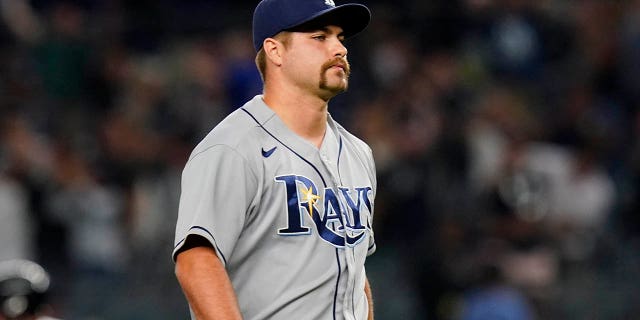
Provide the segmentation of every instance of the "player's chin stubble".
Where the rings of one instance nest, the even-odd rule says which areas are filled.
[[[319,86],[322,89],[327,90],[335,94],[337,94],[346,91],[348,88],[348,83],[350,72],[350,66],[347,60],[342,58],[335,58],[328,61],[322,65],[321,70]],[[345,66],[344,71],[344,85],[329,86],[327,78],[327,71],[332,68],[332,66],[336,64],[339,63]]]

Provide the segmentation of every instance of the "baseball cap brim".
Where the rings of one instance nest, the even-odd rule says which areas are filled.
[[[359,4],[351,3],[330,8],[319,12],[302,21],[293,24],[282,29],[288,31],[299,31],[320,28],[330,25],[335,25],[341,27],[345,38],[353,37],[365,29],[368,25],[371,18],[371,14],[369,10],[366,6]]]

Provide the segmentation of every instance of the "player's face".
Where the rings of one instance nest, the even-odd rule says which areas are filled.
[[[287,50],[285,67],[289,76],[299,85],[305,86],[305,88],[317,93],[324,98],[328,99],[348,89],[348,80],[350,69],[346,56],[347,50],[343,43],[344,39],[342,28],[335,26],[328,26],[323,28],[306,32],[292,32],[291,37],[291,43]]]

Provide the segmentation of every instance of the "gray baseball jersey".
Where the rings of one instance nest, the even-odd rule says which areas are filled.
[[[372,221],[376,182],[375,168],[370,148],[331,119],[322,145],[319,149],[290,131],[276,114],[264,104],[262,96],[257,96],[217,125],[194,149],[183,171],[181,194],[175,241],[174,257],[188,235],[199,235],[209,240],[226,268],[236,293],[244,319],[295,319],[358,320],[367,318],[368,305],[364,290],[366,275],[364,265],[366,257],[375,251]]]

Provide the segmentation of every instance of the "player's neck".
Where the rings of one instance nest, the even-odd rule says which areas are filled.
[[[265,90],[264,99],[265,103],[275,112],[289,129],[318,148],[320,148],[326,131],[328,113],[327,101],[316,96],[305,94],[301,94],[290,91],[286,92],[282,91],[273,91]]]

